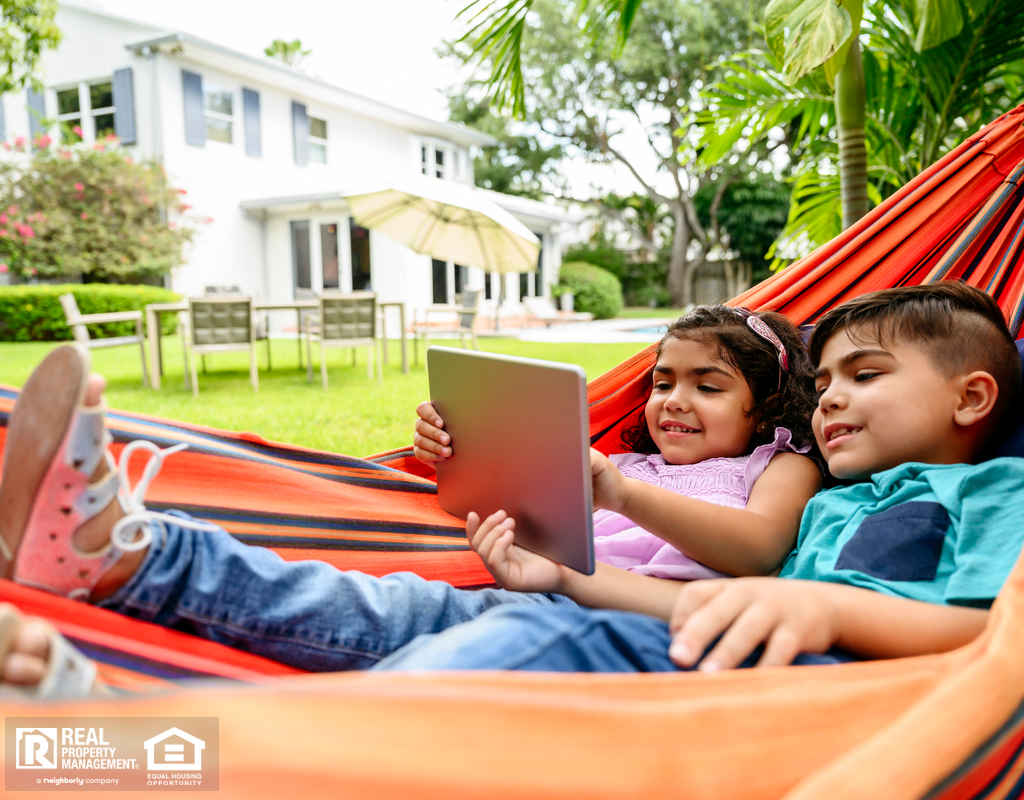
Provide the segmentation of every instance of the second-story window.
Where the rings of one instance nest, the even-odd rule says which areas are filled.
[[[450,176],[450,167],[451,155],[446,149],[431,145],[423,145],[421,148],[421,170],[422,174],[442,179]]]
[[[83,140],[92,141],[98,140],[115,132],[113,94],[111,80],[83,84],[56,90],[57,104],[57,118],[61,140],[69,144]]]
[[[312,162],[327,164],[327,121],[313,117],[309,117],[309,126],[310,130],[309,143],[309,160]]]
[[[213,85],[203,84],[204,109],[207,139],[228,143],[233,143],[233,92]]]

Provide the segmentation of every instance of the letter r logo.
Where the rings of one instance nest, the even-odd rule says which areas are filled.
[[[16,769],[56,769],[57,743],[57,728],[16,728]]]

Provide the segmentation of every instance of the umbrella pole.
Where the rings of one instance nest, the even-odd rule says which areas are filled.
[[[499,332],[500,326],[500,308],[502,307],[506,292],[506,282],[504,273],[499,273],[499,282],[500,282],[498,299],[495,312],[495,323],[494,330]]]

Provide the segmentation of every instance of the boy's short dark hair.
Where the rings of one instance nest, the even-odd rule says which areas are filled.
[[[839,331],[864,330],[882,345],[887,340],[923,344],[937,370],[949,378],[982,369],[992,375],[998,386],[998,399],[991,418],[990,432],[1019,401],[1021,393],[1021,358],[1000,308],[988,294],[962,283],[950,281],[935,284],[901,287],[873,292],[846,302],[826,313],[815,326],[809,341],[809,351],[812,363],[818,367],[825,344]]]

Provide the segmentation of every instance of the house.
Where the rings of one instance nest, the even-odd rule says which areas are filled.
[[[400,301],[410,308],[455,301],[465,287],[485,290],[484,314],[498,302],[501,275],[487,275],[475,266],[436,261],[354,223],[343,196],[353,188],[417,173],[473,184],[473,150],[494,141],[489,136],[456,124],[430,119],[357,94],[263,56],[254,57],[180,31],[169,31],[92,9],[62,3],[56,20],[65,38],[58,50],[44,54],[41,93],[30,90],[0,98],[0,139],[48,132],[58,141],[76,137],[76,126],[87,144],[113,131],[136,159],[154,158],[163,164],[174,186],[186,189],[192,215],[211,221],[200,226],[184,265],[171,276],[169,286],[182,294],[202,294],[206,286],[235,286],[267,302],[289,302],[329,287],[347,291],[373,288],[382,301]],[[488,191],[487,195],[526,224],[543,242],[538,274],[505,275],[507,302],[516,305],[521,296],[547,295],[559,267],[558,235],[569,220],[565,212],[551,205]],[[294,325],[294,315],[282,311],[274,326]]]
[[[205,741],[173,726],[166,731],[145,741],[143,745],[147,753],[147,769],[151,771],[165,771],[169,770],[182,771],[198,771],[202,769],[202,753],[206,746]]]

